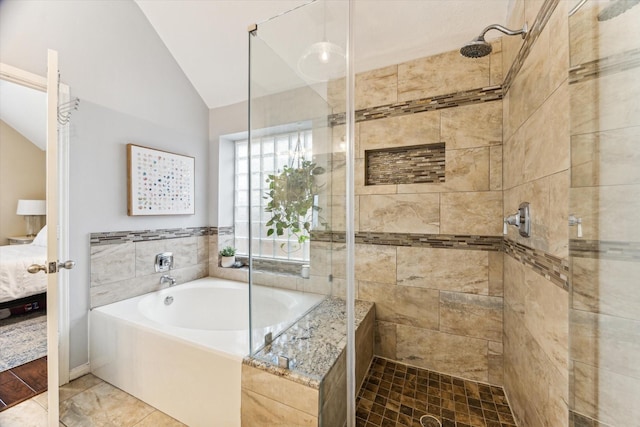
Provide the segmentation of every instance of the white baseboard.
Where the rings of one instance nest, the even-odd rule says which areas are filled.
[[[69,375],[71,381],[76,379],[91,372],[89,363],[88,363],[81,365],[70,370]]]

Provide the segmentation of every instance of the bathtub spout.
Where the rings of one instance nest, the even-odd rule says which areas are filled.
[[[176,285],[176,280],[174,277],[167,275],[163,275],[160,279],[160,284],[163,284],[167,282],[169,283],[169,287]]]

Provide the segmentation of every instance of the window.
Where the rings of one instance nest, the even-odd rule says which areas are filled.
[[[299,137],[301,150],[309,159],[312,151],[312,130],[304,130],[252,139],[251,178],[252,188],[251,201],[252,250],[254,256],[296,261],[308,261],[310,250],[308,240],[300,245],[295,237],[290,238],[286,232],[281,236],[267,236],[267,228],[265,224],[270,220],[270,214],[264,211],[268,202],[265,198],[268,188],[267,179],[268,175],[282,171],[283,166],[291,164],[293,155]],[[239,254],[248,255],[249,237],[249,174],[248,139],[235,141],[234,225],[235,233],[235,244]]]

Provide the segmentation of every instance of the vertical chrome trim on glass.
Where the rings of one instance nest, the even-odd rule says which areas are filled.
[[[248,288],[249,310],[249,355],[252,356],[255,350],[253,341],[252,312],[252,263],[253,259],[252,246],[252,237],[251,198],[252,191],[251,184],[251,164],[252,128],[251,121],[252,123],[251,106],[252,102],[251,93],[252,51],[251,37],[257,37],[257,25],[253,24],[248,27],[248,117],[248,145],[247,149],[248,163],[248,213],[248,233],[249,237],[248,242]]]
[[[354,0],[349,0],[348,4],[347,47],[346,88],[346,131],[347,139],[346,162],[346,203],[346,237],[347,259],[346,273],[347,285],[346,299],[347,309],[347,360],[346,367],[347,389],[347,427],[355,427],[355,397],[356,393],[355,360],[355,279],[354,275],[355,255],[354,204],[355,200],[354,187],[354,160],[355,122],[355,105],[354,101],[355,91],[354,46],[354,13],[355,4]]]

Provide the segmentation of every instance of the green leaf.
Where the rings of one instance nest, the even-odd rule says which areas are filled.
[[[269,228],[266,235],[271,236],[274,232],[278,237],[286,234],[290,237],[295,237],[300,244],[308,240],[311,229],[311,212],[318,212],[322,209],[314,204],[314,194],[317,194],[320,187],[315,181],[315,176],[325,173],[324,169],[311,161],[302,159],[298,167],[290,167],[286,165],[277,173],[268,175],[266,180],[269,188],[264,197],[268,204],[264,210],[272,216],[265,225]],[[300,246],[292,250],[298,250],[303,246]],[[321,217],[321,224],[326,224]]]

